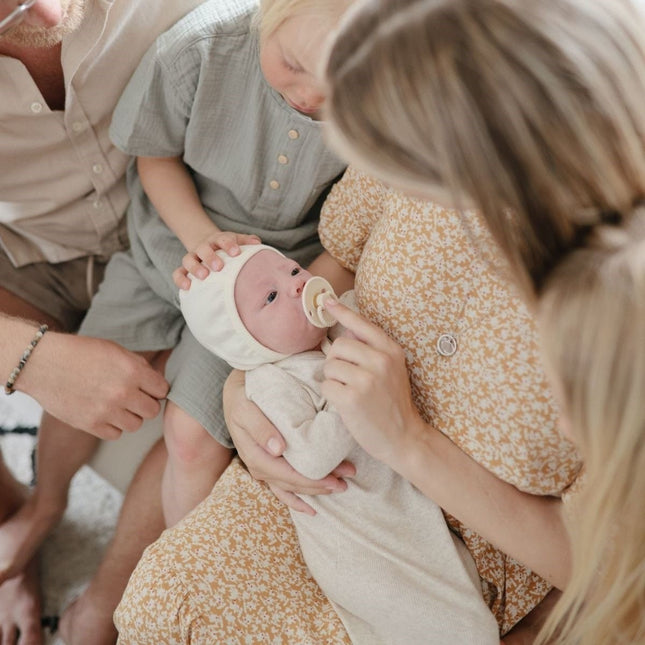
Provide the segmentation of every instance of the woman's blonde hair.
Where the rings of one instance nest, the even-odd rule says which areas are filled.
[[[267,38],[288,18],[302,13],[313,12],[320,14],[322,18],[328,17],[331,24],[335,24],[353,0],[260,0],[259,9],[255,16],[254,25],[259,31],[261,40]]]
[[[327,119],[331,121],[330,140],[347,159],[407,190],[428,195],[447,189],[457,205],[478,205],[531,296],[538,296],[545,354],[560,384],[565,412],[585,458],[586,478],[572,532],[574,559],[572,579],[539,639],[568,645],[645,642],[645,209],[641,204],[645,195],[645,18],[626,0],[363,0],[341,24],[327,61]]]
[[[552,266],[578,237],[580,228],[596,222],[604,212],[626,212],[645,194],[645,32],[643,19],[626,0],[364,0],[341,24],[327,62],[327,119],[331,121],[330,140],[345,157],[390,182],[415,193],[432,196],[436,189],[448,190],[456,206],[478,205],[531,295]]]
[[[572,578],[537,642],[578,645],[583,644],[645,643],[645,207],[637,207],[632,214],[615,220],[614,224],[596,226],[554,270],[547,280],[537,309],[546,363],[556,377],[556,391],[560,391],[564,413],[583,455],[586,473],[580,499],[575,503],[579,511],[571,524],[574,558]]]

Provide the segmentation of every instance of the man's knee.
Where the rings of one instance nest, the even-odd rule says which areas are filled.
[[[42,324],[47,324],[50,329],[58,331],[64,331],[64,326],[60,320],[25,300],[7,289],[0,287],[0,311],[4,314],[29,320]]]
[[[49,325],[52,329],[69,332],[76,331],[90,303],[92,296],[103,276],[106,263],[106,259],[93,257],[82,257],[60,263],[38,262],[16,267],[5,253],[0,248],[0,284],[3,285],[0,291],[0,310],[6,314],[25,318]]]

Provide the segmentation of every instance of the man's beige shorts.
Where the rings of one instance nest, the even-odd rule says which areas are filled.
[[[4,251],[0,248],[0,286],[47,314],[57,319],[66,331],[76,331],[89,306],[91,298],[102,280],[107,260],[103,258],[93,258],[85,257],[57,264],[42,262],[31,264],[18,268],[14,267]]]

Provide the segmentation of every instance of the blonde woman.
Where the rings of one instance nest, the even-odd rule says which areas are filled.
[[[645,598],[642,447],[644,430],[642,396],[643,334],[643,209],[639,204],[645,193],[645,22],[637,4],[627,1],[554,0],[540,3],[522,3],[511,0],[372,0],[361,4],[342,26],[332,48],[327,69],[332,140],[348,158],[400,187],[453,204],[479,207],[531,300],[545,292],[540,308],[547,353],[571,430],[586,457],[586,482],[572,534],[575,562],[567,590],[541,640],[562,643],[642,642],[645,637]],[[357,438],[367,450],[388,460],[395,440],[385,432]]]
[[[576,506],[580,509],[570,525],[574,546],[574,564],[572,578],[548,624],[543,642],[574,643],[642,643],[645,639],[645,515],[642,508],[645,491],[645,408],[643,404],[645,353],[645,209],[638,208],[615,224],[596,227],[581,244],[558,265],[548,279],[540,298],[539,313],[543,349],[561,400],[565,421],[563,426],[580,447],[585,461],[585,485]]]
[[[391,371],[371,385],[358,422],[365,428],[383,424],[400,431],[399,421],[389,424],[392,396],[400,395],[414,417],[410,424],[433,454],[422,448],[416,454],[421,470],[434,475],[431,499],[446,511],[449,528],[462,539],[476,563],[483,596],[507,642],[506,634],[541,602],[552,584],[561,585],[568,577],[569,556],[566,530],[559,526],[560,495],[575,481],[580,466],[576,450],[557,430],[558,415],[540,359],[534,320],[513,285],[480,217],[473,212],[462,215],[426,201],[413,199],[350,167],[332,190],[321,212],[320,234],[328,259],[354,282],[358,311],[366,318],[357,317],[395,356]],[[343,623],[306,570],[289,513],[249,472],[282,488],[300,490],[327,482],[276,477],[254,452],[237,428],[236,443],[249,471],[234,460],[205,502],[148,549],[133,575],[114,618],[123,643],[225,642],[242,634],[254,642],[345,643],[349,640]],[[242,379],[241,401],[235,397],[231,379],[224,394],[231,421],[264,431],[275,441],[285,441],[265,417],[251,417]],[[409,433],[402,431],[391,453],[410,455]],[[530,553],[519,551],[525,562],[516,561],[514,548],[531,534]],[[400,630],[396,642],[411,644],[410,630]],[[346,485],[350,496],[355,479],[348,476]],[[494,543],[487,538],[493,526],[496,530]],[[375,535],[370,547],[383,545]],[[304,519],[316,527],[316,516]],[[340,530],[356,530],[348,522]],[[461,643],[456,632],[451,643]]]

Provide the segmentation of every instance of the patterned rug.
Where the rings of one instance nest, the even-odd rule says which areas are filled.
[[[63,609],[82,592],[98,564],[104,550],[112,536],[122,499],[120,493],[88,467],[84,467],[76,475],[71,486],[68,509],[62,521],[43,547],[41,561],[44,610],[44,617],[59,616]],[[5,462],[20,481],[29,485],[33,478],[33,452],[36,430],[41,414],[39,406],[30,398],[18,392],[9,397],[0,393],[0,446]],[[60,645],[61,641],[47,632],[46,645]]]

